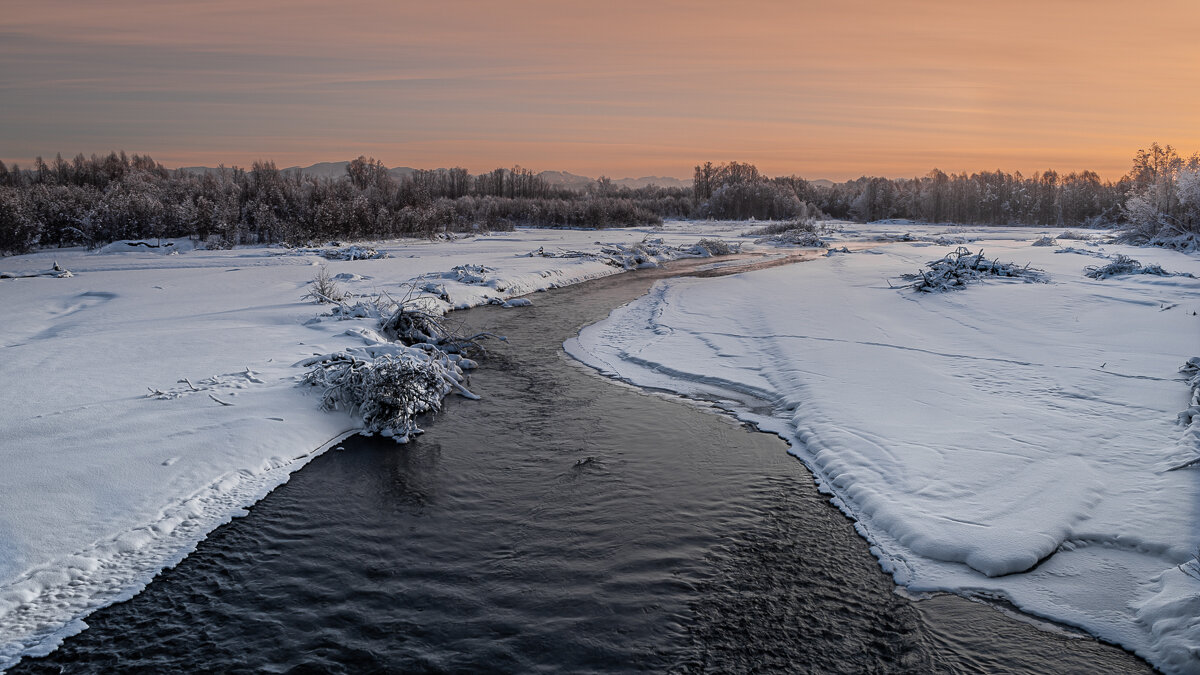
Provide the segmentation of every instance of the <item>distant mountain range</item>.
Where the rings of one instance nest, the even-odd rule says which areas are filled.
[[[651,185],[673,188],[691,188],[692,181],[672,177],[656,176],[645,176],[637,178],[610,179],[613,185],[617,187],[641,188]],[[559,171],[543,171],[537,175],[545,180],[549,185],[578,190],[583,190],[596,182],[595,178]],[[340,162],[321,162],[305,167],[295,166],[281,169],[287,171],[297,170],[305,175],[323,178],[338,178],[346,176],[347,161]],[[417,170],[409,167],[398,167],[389,169],[389,174],[398,181],[409,176]],[[211,167],[181,167],[185,172],[202,174],[219,170]],[[809,182],[819,186],[833,186],[835,182],[824,179],[817,179]]]

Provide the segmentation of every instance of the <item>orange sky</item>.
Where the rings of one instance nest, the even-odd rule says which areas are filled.
[[[649,2],[464,2],[171,0],[84,2],[6,0],[0,23],[0,158],[8,163],[116,149],[150,154],[168,166],[238,164],[272,158],[281,166],[373,156],[390,166],[464,166],[476,172],[513,164],[592,175],[688,177],[697,162],[737,160],[755,163],[766,173],[842,179],[868,174],[911,177],[930,170],[1096,170],[1109,179],[1127,172],[1132,152],[1156,140],[1187,153],[1200,149],[1200,4],[1194,0],[1138,3],[1100,1],[910,2],[709,2],[701,0]]]

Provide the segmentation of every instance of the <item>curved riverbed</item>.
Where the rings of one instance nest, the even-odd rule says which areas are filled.
[[[470,325],[509,336],[510,343],[496,345],[471,384],[483,401],[453,399],[425,435],[403,447],[384,439],[355,438],[313,461],[240,518],[216,530],[178,567],[164,572],[139,596],[89,616],[87,630],[46,658],[24,660],[10,672],[153,671],[379,672],[384,671],[731,671],[764,670],[839,672],[1140,672],[1149,667],[1122,650],[1063,632],[1046,632],[981,604],[946,596],[914,603],[899,596],[847,519],[818,494],[808,473],[779,440],[688,403],[605,381],[562,355],[561,342],[669,272],[626,274],[533,297],[534,307],[509,310],[482,308],[460,314]]]

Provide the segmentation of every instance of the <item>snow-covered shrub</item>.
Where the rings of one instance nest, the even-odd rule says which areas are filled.
[[[455,388],[446,369],[436,358],[413,352],[382,354],[371,360],[360,359],[345,353],[328,355],[313,363],[303,379],[303,384],[323,387],[322,406],[329,411],[344,410],[362,417],[365,432],[390,436],[402,443],[423,431],[416,425],[416,417],[426,412],[440,410],[443,397]]]
[[[1000,263],[998,259],[990,260],[986,259],[982,250],[975,254],[965,247],[959,247],[954,251],[949,253],[942,258],[928,262],[927,269],[913,274],[905,274],[900,278],[912,282],[909,287],[921,292],[939,292],[964,288],[969,282],[991,277],[1020,279],[1027,282],[1047,282],[1048,278],[1043,270],[1026,266],[1022,267],[1012,263]]]
[[[769,244],[780,246],[794,246],[806,248],[827,248],[828,244],[812,229],[799,228],[788,230],[778,234],[757,239],[754,243]]]
[[[667,244],[660,238],[654,238],[646,237],[642,242],[633,244],[612,244],[601,248],[601,259],[608,264],[625,269],[632,269],[644,267],[657,267],[663,263],[677,259],[690,252]]]
[[[391,257],[387,252],[380,252],[373,248],[350,245],[351,246],[329,248],[321,250],[320,254],[324,257],[331,260],[351,261],[358,260],[381,259]]]
[[[1066,230],[1058,235],[1057,239],[1072,240],[1087,240],[1091,238],[1091,236],[1085,233],[1079,232],[1072,230]]]
[[[452,279],[461,283],[475,285],[486,284],[488,281],[488,275],[494,273],[494,269],[482,265],[470,264],[454,266],[449,272],[443,275],[446,278]]]
[[[1089,266],[1085,268],[1084,273],[1087,277],[1100,280],[1112,277],[1135,274],[1146,274],[1158,276],[1194,276],[1189,273],[1175,273],[1167,271],[1159,265],[1153,264],[1143,266],[1139,261],[1118,253],[1111,263],[1103,266]]]
[[[381,332],[390,339],[396,340],[404,344],[451,355],[472,354],[485,351],[480,342],[485,339],[493,338],[502,341],[507,339],[488,332],[465,335],[447,323],[442,306],[426,297],[414,296],[411,290],[409,296],[398,302],[385,295],[373,303],[374,310],[380,318],[379,323]]]
[[[321,264],[316,275],[310,283],[311,288],[304,297],[306,299],[310,298],[319,303],[343,303],[349,296],[330,275],[328,269]]]
[[[1058,242],[1053,238],[1049,236],[1043,236],[1033,242],[1032,242],[1031,246],[1039,247],[1056,246],[1058,245]]]
[[[690,249],[693,254],[703,257],[721,256],[739,253],[741,249],[740,243],[735,243],[731,244],[722,240],[716,239],[702,238]]]
[[[955,236],[942,235],[932,239],[933,243],[940,246],[945,246],[960,245],[968,243],[968,239],[964,236],[959,235]]]
[[[1165,248],[1191,253],[1200,251],[1200,236],[1194,233],[1187,233],[1171,236],[1156,236],[1149,239],[1146,243],[1147,245]]]

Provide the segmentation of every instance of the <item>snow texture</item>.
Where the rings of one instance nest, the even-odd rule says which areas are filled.
[[[1169,470],[1197,457],[1200,440],[1189,406],[1195,402],[1195,377],[1184,367],[1200,346],[1200,281],[1189,277],[1134,275],[1095,280],[1082,275],[1088,257],[1056,255],[1053,247],[1030,247],[1026,229],[980,229],[966,235],[994,256],[1047,271],[1049,284],[979,283],[962,292],[933,294],[892,286],[888,281],[925,263],[942,228],[905,223],[901,233],[884,224],[848,225],[839,237],[881,242],[875,249],[721,278],[668,280],[566,343],[568,353],[603,372],[636,384],[707,399],[785,438],[871,545],[883,568],[910,591],[947,591],[1004,598],[1027,612],[1078,627],[1137,652],[1167,673],[1200,673],[1200,529],[1200,466]],[[1170,250],[1112,246],[1114,251],[1180,272],[1200,273],[1200,257]]]
[[[160,570],[183,559],[206,534],[264,496],[315,455],[368,424],[360,414],[321,411],[323,388],[299,386],[307,358],[340,353],[378,360],[381,351],[401,349],[379,334],[379,308],[363,300],[385,293],[401,299],[418,287],[414,299],[436,313],[495,302],[622,272],[624,259],[647,253],[646,237],[664,238],[651,256],[656,262],[684,255],[702,238],[731,236],[733,225],[719,223],[648,230],[530,230],[441,241],[409,240],[296,250],[273,246],[199,251],[187,240],[115,243],[98,250],[64,249],[2,259],[6,277],[0,280],[1,348],[0,487],[0,671],[23,655],[45,653],[84,627],[83,618],[95,609],[133,596]],[[320,305],[302,299],[322,264],[357,304]],[[477,364],[455,354],[438,367],[454,379]],[[562,259],[527,255],[536,248],[587,252],[586,256]],[[616,265],[607,250],[623,252]],[[436,293],[418,290],[433,283]]]

